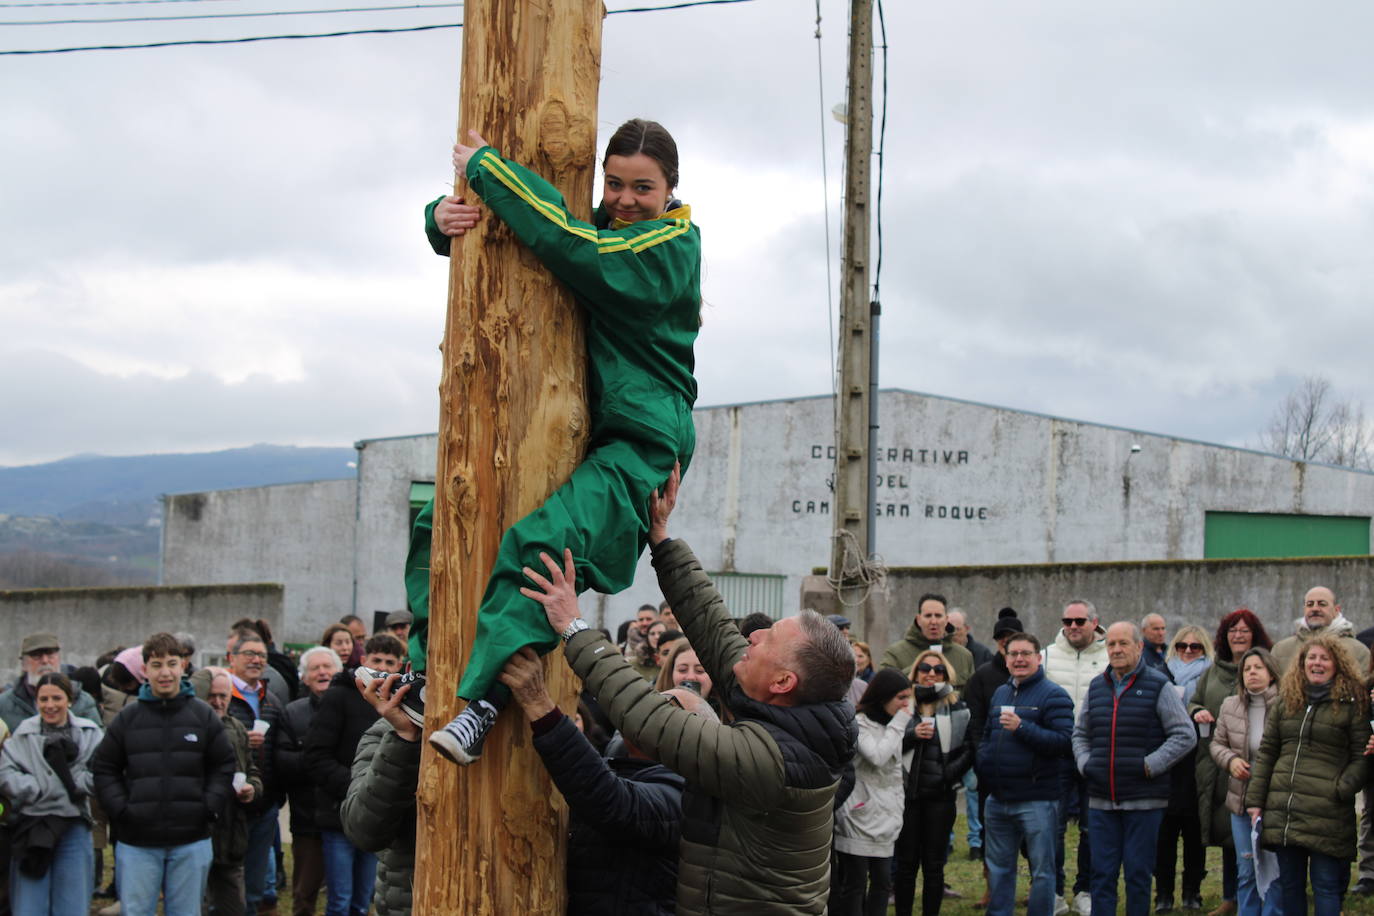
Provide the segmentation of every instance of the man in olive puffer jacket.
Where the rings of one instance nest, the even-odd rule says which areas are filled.
[[[347,794],[339,809],[343,832],[358,849],[377,854],[378,864],[373,903],[377,916],[408,916],[412,910],[416,817],[416,797],[421,748],[419,728],[400,712],[403,726],[381,717],[364,733],[357,746]],[[371,693],[375,696],[381,681],[373,681]]]
[[[646,753],[685,777],[683,832],[679,855],[677,913],[681,916],[710,915],[824,914],[829,890],[833,798],[843,770],[853,755],[856,733],[853,707],[843,700],[854,676],[853,654],[842,634],[822,616],[808,610],[743,638],[727,614],[722,599],[685,543],[667,538],[666,521],[677,495],[677,472],[673,473],[661,498],[651,497],[649,540],[661,589],[735,721],[727,727],[674,708],[634,671],[613,644],[587,626],[578,613],[571,554],[566,554],[563,568],[547,557],[550,579],[526,572],[543,593],[526,592],[542,602],[554,631],[562,634],[567,660],[625,736]]]

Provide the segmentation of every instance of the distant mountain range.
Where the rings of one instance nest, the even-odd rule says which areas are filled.
[[[143,524],[155,513],[160,494],[354,477],[356,452],[353,448],[310,448],[270,445],[256,445],[214,452],[113,457],[94,455],[80,455],[45,464],[0,468],[0,514],[52,517],[72,521],[91,521],[112,524]]]
[[[305,448],[289,446],[256,445],[217,452],[116,457],[80,455],[45,464],[0,468],[0,555],[47,554],[119,570],[115,581],[152,582],[156,576],[161,495],[326,479],[352,478],[355,474],[356,451],[351,448]],[[25,576],[7,575],[0,567],[0,588],[68,584],[54,581],[25,581]]]

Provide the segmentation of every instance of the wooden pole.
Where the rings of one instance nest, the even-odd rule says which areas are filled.
[[[832,545],[831,577],[844,604],[840,612],[852,617],[856,635],[865,635],[871,615],[867,598],[855,603],[865,594],[844,576],[846,556],[867,559],[874,550],[872,520],[874,509],[870,401],[877,394],[873,360],[874,317],[869,300],[870,209],[870,162],[872,154],[872,0],[852,0],[851,10],[846,131],[846,171],[837,394],[835,491],[837,535]]]
[[[446,723],[463,706],[454,693],[475,632],[476,612],[503,532],[564,482],[583,455],[587,435],[583,322],[570,296],[498,220],[488,217],[453,246],[441,386],[441,409],[433,536],[425,733]],[[564,912],[566,809],[531,744],[529,725],[513,703],[487,738],[481,759],[465,769],[424,748],[418,794],[414,912],[430,916],[485,914],[554,914]],[[575,215],[589,220],[595,157],[602,6],[601,0],[468,0],[464,10],[460,132],[475,129],[504,155],[529,166],[560,188]],[[570,714],[576,701],[576,680],[560,659],[546,666],[554,700]],[[456,194],[468,194],[460,177]]]

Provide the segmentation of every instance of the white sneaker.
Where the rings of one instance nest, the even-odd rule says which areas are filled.
[[[1070,912],[1070,907],[1063,896],[1057,895],[1055,901],[1054,916],[1064,916]]]
[[[1076,896],[1073,902],[1073,910],[1080,916],[1091,916],[1092,906],[1092,900],[1090,894],[1086,892],[1080,892]]]

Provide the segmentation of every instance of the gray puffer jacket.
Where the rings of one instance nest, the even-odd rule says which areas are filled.
[[[72,802],[59,778],[44,758],[43,751],[46,739],[38,715],[25,719],[5,742],[0,758],[0,790],[19,814],[36,817],[48,816],[81,817],[91,824],[89,798],[95,789],[89,763],[104,734],[98,722],[71,714],[69,718],[70,736],[77,746],[77,757],[69,766],[74,783],[86,796],[79,804]]]
[[[373,900],[376,916],[407,916],[411,913],[415,850],[416,800],[421,744],[401,739],[385,719],[379,719],[362,735],[352,765],[350,786],[339,811],[344,833],[357,848],[376,853],[378,857],[377,881]]]

